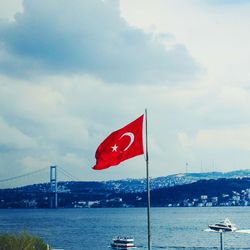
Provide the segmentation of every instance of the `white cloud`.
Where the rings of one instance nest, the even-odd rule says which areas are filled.
[[[2,19],[6,19],[12,21],[14,21],[14,17],[16,13],[21,12],[23,11],[22,0],[0,0],[0,7],[1,5],[0,12],[0,20]]]
[[[246,151],[244,150],[250,151],[250,127],[240,127],[236,128],[223,128],[219,129],[201,130],[196,133],[193,137],[185,133],[179,132],[179,139],[183,147],[187,148],[191,151],[196,151],[200,149],[202,150],[215,151],[224,151],[229,149],[232,150],[241,150]]]
[[[40,162],[50,162],[63,167],[75,176],[90,179],[111,179],[131,177],[131,171],[134,177],[143,177],[145,173],[143,157],[125,162],[120,166],[111,171],[105,171],[101,173],[91,170],[95,162],[94,156],[97,146],[109,133],[123,126],[144,112],[144,107],[148,107],[149,145],[150,160],[153,167],[151,175],[156,176],[185,171],[185,162],[190,159],[197,164],[202,158],[205,162],[207,157],[217,149],[223,156],[235,148],[232,143],[223,148],[223,144],[217,143],[216,138],[222,139],[227,135],[222,131],[239,131],[246,122],[247,108],[241,109],[250,105],[248,89],[234,87],[225,89],[223,88],[211,89],[207,86],[168,87],[164,86],[141,86],[109,85],[88,76],[63,77],[59,76],[46,76],[37,80],[35,85],[2,77],[0,104],[2,108],[1,112],[11,126],[19,127],[30,137],[34,138],[39,147],[32,149],[32,154],[27,154],[35,160],[34,167]],[[30,167],[32,161],[24,161],[27,153],[15,156],[17,161],[27,165],[26,169]],[[238,149],[236,158],[242,155],[241,149],[245,146],[247,148],[246,140],[243,144],[236,143]],[[247,135],[248,130],[242,130],[241,136]],[[226,160],[222,164],[225,168],[230,164]],[[221,145],[219,149],[215,147],[211,150],[213,144]],[[236,132],[238,141],[242,138]],[[222,138],[218,137],[221,132]],[[230,119],[233,123],[229,124]]]
[[[6,123],[2,117],[0,117],[0,150],[3,151],[11,151],[13,150],[33,148],[37,146],[36,141],[32,138],[28,136],[21,131],[17,128],[10,125]]]
[[[58,7],[58,1],[51,1],[48,5],[38,1],[24,0],[24,13],[16,17],[16,22],[1,24],[0,27],[10,27],[1,43],[0,56],[1,73],[0,78],[0,126],[1,130],[0,165],[1,176],[9,176],[34,170],[45,165],[55,164],[61,166],[79,179],[90,180],[112,179],[132,177],[145,177],[145,170],[143,156],[134,158],[106,171],[94,171],[90,168],[95,164],[94,156],[97,146],[109,133],[123,126],[143,113],[144,109],[148,108],[149,153],[150,157],[150,175],[158,176],[185,171],[187,160],[190,172],[200,171],[201,160],[205,170],[232,170],[238,168],[246,168],[250,165],[249,153],[250,95],[249,88],[250,82],[248,66],[250,62],[248,57],[250,36],[248,31],[249,5],[217,5],[207,1],[170,1],[166,0],[148,1],[131,0],[121,1],[121,9],[124,20],[120,19],[118,5],[110,1],[77,1],[73,3],[66,1]],[[194,79],[197,69],[192,57],[206,69],[200,79]],[[155,74],[159,77],[155,81],[163,84],[148,83],[147,79]],[[154,59],[149,63],[142,55],[145,50]],[[148,73],[147,66],[154,63],[154,70]],[[146,61],[139,67],[135,66],[139,60]],[[96,51],[102,54],[88,55]],[[7,163],[9,167],[8,172],[4,167]],[[188,68],[194,62],[195,68]],[[123,64],[117,63],[121,57]],[[166,59],[167,65],[160,63]],[[125,84],[106,84],[112,82]]]
[[[179,132],[178,137],[179,141],[185,153],[187,161],[190,162],[190,167],[189,171],[229,171],[235,169],[242,169],[249,168],[250,134],[250,129],[249,125],[244,127],[239,127],[211,129],[202,129],[198,131],[194,135],[183,132]]]
[[[7,55],[5,59],[0,60],[1,72],[10,75],[16,75],[20,77],[28,77],[47,72],[48,73],[64,74],[81,73],[93,75],[108,82],[129,84],[130,83],[152,83],[171,84],[188,80],[195,79],[200,72],[199,66],[192,58],[183,44],[174,44],[167,51],[162,44],[150,34],[130,26],[121,17],[118,2],[114,1],[87,0],[83,1],[78,0],[71,3],[65,0],[59,2],[55,0],[40,1],[24,0],[24,11],[15,16],[15,22],[0,23],[0,30],[2,47]],[[24,63],[20,65],[20,57]]]
[[[122,12],[125,19],[131,24],[142,29],[152,31],[156,33],[171,33],[175,39],[175,43],[178,42],[184,44],[195,60],[199,61],[206,70],[202,80],[214,85],[221,85],[221,83],[238,85],[244,83],[250,79],[250,74],[248,68],[250,61],[247,51],[250,51],[250,35],[248,25],[250,21],[249,11],[250,9],[250,4],[243,4],[243,1],[233,1],[238,4],[229,5],[223,4],[213,4],[209,1],[202,1],[192,0],[190,1],[180,0],[175,1],[167,0],[147,1],[139,0],[121,0]]]

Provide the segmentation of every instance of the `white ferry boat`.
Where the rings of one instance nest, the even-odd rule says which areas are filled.
[[[134,238],[130,237],[122,237],[118,236],[114,238],[113,239],[113,240],[111,244],[111,247],[115,249],[130,249],[135,247],[134,242]]]

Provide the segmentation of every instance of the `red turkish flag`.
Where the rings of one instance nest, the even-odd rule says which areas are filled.
[[[96,159],[96,165],[92,168],[95,170],[100,170],[108,168],[112,166],[118,165],[119,163],[128,159],[144,153],[143,148],[143,138],[142,134],[143,120],[144,114],[138,118],[124,127],[118,130],[111,133],[99,146],[96,151],[95,157]]]

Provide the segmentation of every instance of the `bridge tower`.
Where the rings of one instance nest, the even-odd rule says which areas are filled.
[[[51,190],[50,203],[50,207],[52,208],[56,208],[58,207],[57,186],[57,166],[50,166],[50,186]]]

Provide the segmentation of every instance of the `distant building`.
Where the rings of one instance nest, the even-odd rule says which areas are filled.
[[[238,195],[234,195],[233,197],[232,195],[232,200],[236,202],[239,202],[240,200],[240,196]]]
[[[216,196],[211,198],[211,203],[212,201],[213,206],[217,206],[218,204],[218,197]]]
[[[206,195],[201,195],[201,200],[207,200],[208,196]]]
[[[92,207],[93,206],[101,204],[100,203],[100,201],[88,201],[88,207]]]
[[[86,201],[78,201],[73,203],[74,208],[83,208],[88,206],[88,202]]]
[[[217,203],[218,201],[218,197],[212,197],[211,200],[213,203]]]
[[[25,207],[30,208],[36,208],[38,203],[37,204],[36,200],[32,199],[34,200],[23,200],[23,203]]]

